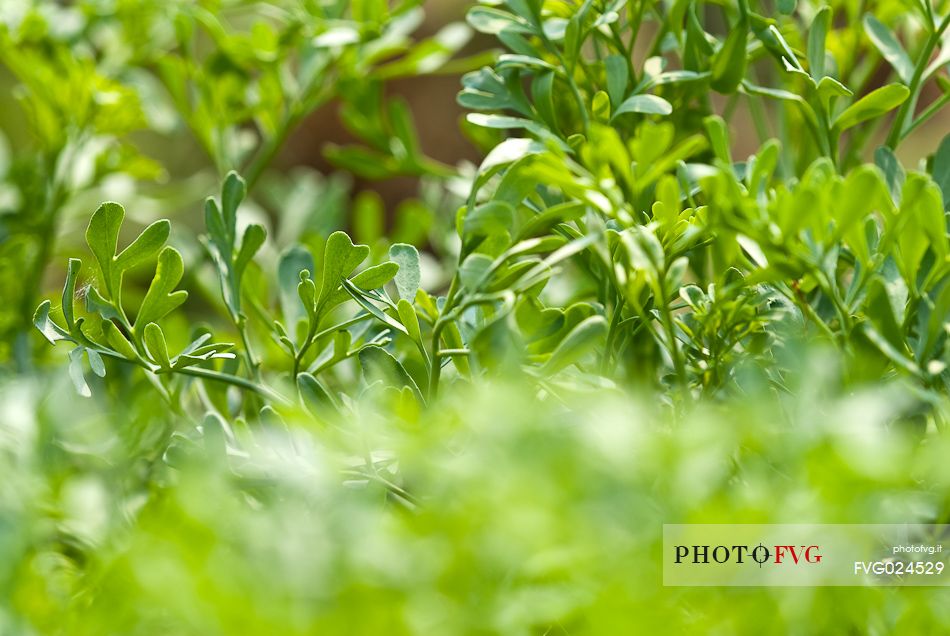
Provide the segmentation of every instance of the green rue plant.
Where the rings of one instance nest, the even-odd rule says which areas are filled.
[[[947,379],[945,318],[950,300],[945,204],[950,144],[943,143],[924,172],[905,172],[892,148],[936,110],[901,109],[894,119],[890,141],[875,152],[876,165],[859,164],[860,142],[894,110],[919,94],[922,81],[941,76],[942,62],[907,77],[910,58],[887,28],[869,14],[864,22],[868,37],[902,80],[861,94],[862,72],[829,54],[825,43],[836,34],[827,6],[813,14],[806,42],[795,39],[797,16],[767,19],[742,2],[724,12],[730,27],[724,40],[702,28],[703,6],[680,2],[671,11],[658,7],[586,1],[574,9],[514,1],[471,9],[467,20],[475,29],[495,35],[511,52],[464,78],[459,103],[478,112],[467,117],[474,136],[491,145],[455,223],[460,243],[453,275],[443,297],[419,290],[418,254],[410,246],[393,245],[391,257],[354,274],[371,250],[339,232],[326,239],[321,266],[302,246],[286,251],[277,269],[278,289],[244,301],[243,274],[265,240],[264,228],[250,224],[239,237],[237,211],[246,187],[234,173],[225,178],[220,206],[210,199],[206,209],[207,245],[240,347],[207,344],[203,333],[176,356],[167,352],[159,321],[185,298],[173,290],[181,276],[181,259],[171,247],[159,253],[159,268],[134,323],[128,321],[120,298],[123,263],[149,260],[167,236],[167,223],[150,227],[129,248],[112,257],[121,209],[108,203],[95,214],[86,237],[100,265],[99,282],[86,293],[86,306],[103,324],[87,334],[70,309],[79,265],[72,263],[63,298],[65,326],[50,321],[48,302],[37,311],[36,324],[50,340],[70,339],[92,358],[118,358],[143,366],[169,397],[185,389],[174,374],[239,385],[264,399],[244,401],[245,416],[292,402],[290,386],[315,410],[341,407],[347,374],[336,367],[357,358],[366,385],[378,382],[404,398],[424,403],[437,395],[446,369],[463,381],[493,374],[519,373],[546,394],[600,386],[670,385],[674,401],[703,392],[729,390],[744,364],[767,367],[774,386],[783,387],[782,351],[797,340],[825,339],[849,359],[841,382],[859,382],[890,374],[907,375],[928,391],[943,391]],[[786,141],[769,138],[745,161],[734,160],[728,120],[716,113],[710,95],[726,95],[725,117],[734,116],[740,99],[753,114],[778,106]],[[258,355],[248,323],[251,318],[286,357]],[[632,52],[652,29],[651,56],[638,64]],[[946,26],[930,21],[923,29],[939,39]],[[931,59],[929,39],[918,55]]]

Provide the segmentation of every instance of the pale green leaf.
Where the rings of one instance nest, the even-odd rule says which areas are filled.
[[[612,118],[628,113],[655,114],[656,115],[670,115],[673,111],[672,105],[666,100],[660,97],[653,95],[643,94],[630,97],[617,107]]]
[[[421,275],[418,249],[411,245],[398,243],[391,246],[389,252],[390,259],[400,266],[395,278],[395,282],[400,298],[412,301],[415,297],[420,285]]]
[[[150,323],[156,322],[182,304],[188,298],[188,293],[182,290],[174,291],[183,274],[183,262],[180,253],[172,247],[165,247],[159,254],[156,272],[140,308],[135,321],[135,329],[138,334],[142,328]]]
[[[892,110],[904,102],[910,94],[907,87],[900,84],[890,84],[873,91],[850,106],[835,119],[834,126],[838,131],[843,131],[864,122],[881,116]]]

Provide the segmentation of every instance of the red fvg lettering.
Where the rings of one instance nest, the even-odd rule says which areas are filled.
[[[818,546],[813,545],[809,546],[777,545],[775,548],[775,562],[780,565],[785,557],[790,556],[795,564],[798,564],[801,558],[808,563],[817,563],[821,561],[821,555],[817,553]]]

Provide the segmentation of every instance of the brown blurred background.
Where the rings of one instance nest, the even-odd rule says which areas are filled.
[[[422,148],[426,155],[445,164],[454,165],[463,160],[478,162],[481,155],[462,133],[459,125],[465,113],[456,102],[456,96],[461,86],[459,77],[452,75],[430,75],[392,81],[388,85],[386,94],[406,99],[413,115]],[[339,119],[339,105],[334,103],[314,112],[289,140],[275,166],[285,169],[300,165],[311,167],[325,174],[335,169],[322,154],[327,143],[342,145],[358,142],[342,126]],[[423,4],[426,12],[425,21],[415,35],[419,39],[431,36],[451,22],[464,21],[465,13],[471,2],[464,0],[429,0]],[[380,181],[354,180],[353,192],[369,189],[379,192],[389,210],[401,201],[416,196],[418,189],[418,178],[401,177]],[[462,54],[469,54],[492,47],[495,43],[489,38],[476,33]]]

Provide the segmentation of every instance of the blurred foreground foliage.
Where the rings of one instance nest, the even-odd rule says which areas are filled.
[[[561,403],[535,400],[518,381],[459,389],[422,412],[364,400],[356,411],[315,431],[303,412],[286,427],[269,424],[235,429],[212,417],[190,436],[177,436],[161,460],[146,432],[160,425],[147,401],[130,395],[125,409],[114,411],[70,395],[70,388],[23,381],[5,388],[2,395],[3,529],[0,548],[5,570],[2,619],[4,633],[131,634],[495,633],[500,634],[585,633],[940,633],[950,622],[947,605],[932,588],[663,589],[659,560],[662,523],[930,522],[946,509],[950,482],[946,437],[922,438],[906,423],[907,393],[898,385],[841,396],[831,380],[834,355],[816,355],[801,361],[794,397],[704,403],[674,422],[663,407],[614,392],[596,392]],[[749,390],[766,378],[747,375]]]

